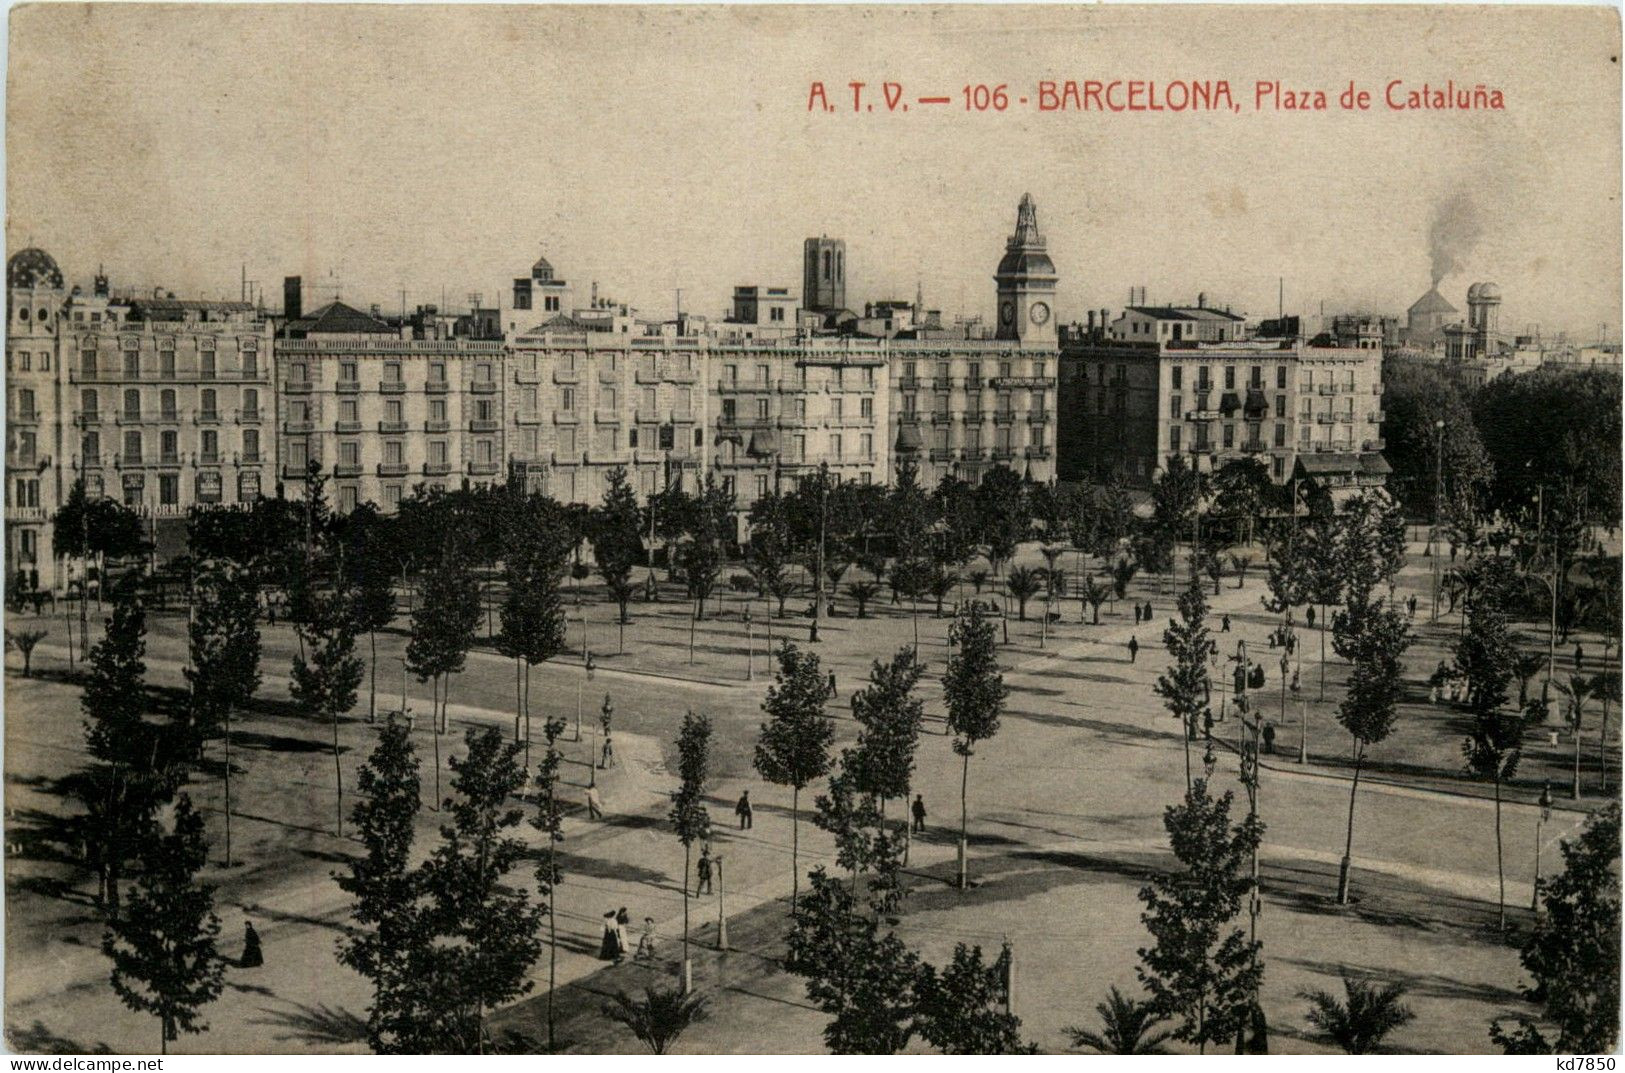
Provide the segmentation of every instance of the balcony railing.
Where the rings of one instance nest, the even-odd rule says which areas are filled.
[[[250,409],[241,409],[237,410],[235,416],[238,423],[257,423],[261,421],[262,417],[262,412],[257,408]]]
[[[298,421],[291,420],[283,422],[284,433],[292,434],[309,433],[314,431],[314,422],[310,420],[302,420]]]
[[[485,394],[494,394],[497,389],[497,383],[493,380],[475,380],[470,383],[469,387],[471,392],[476,395]]]
[[[340,394],[359,394],[361,386],[357,380],[341,380],[336,383],[335,388],[336,392]]]
[[[389,395],[397,395],[404,394],[406,389],[406,385],[404,381],[396,380],[386,380],[379,383],[378,389],[380,394]]]
[[[497,431],[500,426],[500,422],[493,419],[472,419],[469,423],[470,431],[477,433],[489,433]]]
[[[383,434],[404,434],[407,430],[407,424],[404,420],[388,421],[387,420],[378,422],[378,431]]]
[[[499,465],[496,461],[484,462],[472,461],[468,463],[468,474],[475,476],[488,476],[495,475],[498,471]]]
[[[425,431],[431,433],[445,433],[449,431],[450,427],[449,421],[445,420],[429,420],[425,422]]]
[[[449,462],[426,462],[423,468],[424,475],[433,477],[449,475],[451,467]]]
[[[428,394],[446,394],[449,390],[449,382],[442,380],[431,380],[425,383],[425,392]]]
[[[335,432],[342,434],[349,434],[360,433],[362,426],[358,420],[349,420],[351,421],[340,420],[335,423]]]
[[[308,394],[312,392],[314,387],[314,382],[309,380],[295,381],[290,381],[283,383],[283,391],[288,394]]]
[[[334,467],[334,476],[337,478],[352,478],[360,476],[362,469],[360,462],[353,463],[337,463]]]
[[[220,415],[218,411],[214,410],[202,411],[195,415],[194,420],[194,424],[218,424],[220,421]],[[171,414],[165,416],[165,420],[175,420],[174,416]]]
[[[1031,446],[1026,449],[1026,458],[1033,460],[1046,460],[1050,458],[1052,453],[1052,449],[1046,446]]]
[[[403,462],[382,462],[377,465],[377,474],[381,477],[398,477],[405,476],[409,471],[409,466]]]

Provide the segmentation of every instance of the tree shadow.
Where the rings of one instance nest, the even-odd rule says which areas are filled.
[[[36,1019],[28,1029],[7,1028],[5,1035],[9,1047],[14,1053],[63,1055],[90,1054],[102,1055],[115,1053],[106,1043],[98,1042],[90,1047],[50,1030],[42,1021]]]
[[[1352,962],[1341,962],[1277,956],[1276,961],[1294,965],[1335,980],[1345,973],[1353,978],[1403,984],[1410,995],[1453,999],[1470,1000],[1496,1004],[1512,1003],[1527,1008],[1527,1002],[1519,991],[1510,987],[1468,982],[1434,973],[1408,971],[1391,966],[1378,967]]]
[[[599,879],[617,880],[654,885],[671,883],[672,879],[666,873],[626,863],[602,860],[570,853],[556,851],[556,862],[565,875]],[[539,849],[526,855],[534,860],[540,860],[545,852]]]
[[[366,1042],[368,1029],[364,1019],[342,1007],[331,1007],[326,1004],[308,1005],[290,1003],[291,1008],[284,1010],[261,1008],[267,1016],[250,1023],[283,1029],[286,1033],[275,1037],[279,1040],[343,1045]]]

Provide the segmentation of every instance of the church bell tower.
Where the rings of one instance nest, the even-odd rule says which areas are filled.
[[[1019,204],[1015,232],[1010,237],[994,278],[997,285],[997,339],[1055,346],[1057,338],[1055,323],[1054,298],[1057,275],[1036,222],[1036,210],[1030,194],[1024,194]]]

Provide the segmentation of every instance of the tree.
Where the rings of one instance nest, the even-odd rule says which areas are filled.
[[[371,504],[366,504],[344,517],[341,536],[355,633],[366,633],[370,642],[368,723],[376,720],[377,675],[376,632],[390,625],[395,615],[395,600],[393,584],[395,558],[388,528],[391,523],[382,518]]]
[[[1111,595],[1112,589],[1108,586],[1099,582],[1093,577],[1084,579],[1082,591],[1082,601],[1090,607],[1092,614],[1092,625],[1099,625],[1099,613],[1100,607]]]
[[[602,1007],[605,1016],[626,1026],[655,1055],[665,1055],[679,1036],[695,1023],[705,1019],[707,1001],[704,997],[685,993],[678,989],[645,988],[642,1000],[632,999],[624,992],[618,992]]]
[[[1403,690],[1401,657],[1411,640],[1405,616],[1380,603],[1356,608],[1356,616],[1362,624],[1350,632],[1349,651],[1353,660],[1345,695],[1339,705],[1337,719],[1353,738],[1354,768],[1351,784],[1345,851],[1340,866],[1338,903],[1347,904],[1349,893],[1355,804],[1362,764],[1369,747],[1384,740],[1391,733],[1397,716],[1397,705]]]
[[[797,903],[787,945],[786,968],[804,979],[807,996],[831,1019],[822,1031],[827,1046],[834,1054],[894,1054],[903,1049],[914,1034],[915,987],[919,977],[919,959],[891,931],[881,935],[878,917],[857,911],[852,892],[838,879],[829,877],[821,866],[809,874],[809,893]]]
[[[31,655],[33,650],[41,640],[48,636],[48,631],[36,629],[24,629],[15,631],[5,630],[6,647],[15,649],[21,653],[23,658],[23,678],[31,677]]]
[[[938,565],[930,570],[926,582],[926,589],[935,599],[935,613],[939,618],[943,613],[943,603],[946,598],[960,582],[960,576],[955,572]]]
[[[1515,650],[1509,634],[1500,590],[1492,587],[1471,604],[1468,626],[1455,646],[1455,665],[1468,681],[1467,703],[1473,718],[1472,732],[1461,748],[1468,773],[1493,780],[1499,893],[1498,906],[1499,927],[1506,929],[1505,889],[1501,813],[1501,784],[1515,775],[1521,753],[1524,725],[1521,713],[1509,716],[1502,710],[1509,697],[1509,685],[1514,669]]]
[[[354,655],[354,622],[346,595],[340,591],[312,595],[307,599],[303,617],[296,627],[303,648],[294,657],[290,690],[294,699],[318,718],[326,718],[331,724],[336,796],[336,830],[343,835],[343,786],[339,738],[339,718],[354,706],[364,671],[362,661]]]
[[[219,727],[224,738],[224,769],[225,864],[231,866],[231,717],[234,710],[247,702],[259,688],[261,643],[257,622],[257,585],[248,571],[223,562],[204,572],[189,628],[190,666],[184,671],[192,689],[193,733],[198,746]]]
[[[155,809],[171,795],[178,779],[168,762],[169,750],[161,729],[145,721],[145,612],[130,585],[114,590],[112,611],[102,640],[90,648],[81,705],[86,718],[84,733],[91,764],[74,779],[74,789],[86,808],[81,827],[87,851],[98,869],[98,899],[111,917],[119,917],[120,884],[125,864],[149,838]]]
[[[1164,824],[1180,869],[1159,874],[1138,893],[1146,908],[1141,917],[1155,944],[1139,950],[1138,974],[1157,1012],[1180,1019],[1173,1037],[1196,1044],[1205,1053],[1205,1044],[1230,1038],[1241,1030],[1263,979],[1257,943],[1248,941],[1242,929],[1228,929],[1252,883],[1245,865],[1261,841],[1264,826],[1253,814],[1234,826],[1229,821],[1232,794],[1212,798],[1205,779],[1197,779],[1185,795],[1184,803],[1165,810]]]
[[[978,607],[973,606],[971,614],[951,627],[951,643],[957,646],[949,660],[944,682],[948,731],[954,735],[953,750],[962,757],[961,827],[958,851],[958,887],[967,888],[968,822],[968,776],[969,762],[977,744],[997,733],[1008,691],[998,667],[993,626]]]
[[[568,534],[556,505],[534,496],[521,506],[504,559],[506,595],[499,613],[501,626],[496,645],[500,653],[524,664],[515,722],[515,739],[521,736],[520,721],[523,717],[524,763],[528,770],[531,735],[530,712],[530,681],[532,669],[564,651],[566,626],[560,584],[568,556]]]
[[[1536,916],[1533,932],[1521,950],[1521,963],[1535,982],[1524,994],[1543,1008],[1540,1023],[1525,1017],[1515,1018],[1515,1030],[1504,1029],[1499,1018],[1492,1025],[1490,1036],[1507,1054],[1592,1054],[1613,1052],[1618,1038],[1620,999],[1620,806],[1614,802],[1591,815],[1580,835],[1561,844],[1565,865],[1561,873],[1541,880],[1539,888],[1543,911]]]
[[[1020,1018],[1002,1008],[1007,997],[1008,950],[991,964],[984,964],[981,947],[957,943],[951,963],[939,971],[931,965],[923,965],[915,987],[917,998],[916,1028],[921,1037],[946,1054],[1004,1055],[1037,1053],[1037,1047],[1020,1041]]]
[[[1027,601],[1039,593],[1043,586],[1040,571],[1027,567],[1014,567],[1008,572],[1007,586],[1011,595],[1018,603],[1018,618],[1024,622]]]
[[[424,579],[421,604],[411,613],[411,631],[406,650],[407,668],[422,682],[432,682],[431,718],[434,750],[434,783],[436,808],[440,798],[440,769],[439,736],[446,731],[450,676],[461,671],[473,642],[480,615],[479,594],[475,580],[463,562],[463,554],[457,546],[448,542]]]
[[[466,730],[466,756],[451,759],[452,787],[459,797],[449,804],[451,823],[441,826],[441,844],[422,868],[422,886],[428,899],[427,922],[432,944],[433,1000],[439,1004],[439,1049],[457,1053],[484,1052],[486,1013],[528,992],[533,984],[525,977],[540,952],[539,928],[544,910],[532,904],[527,890],[511,888],[507,877],[526,855],[525,843],[508,833],[521,822],[521,812],[507,803],[524,785],[525,773],[518,762],[521,745],[504,741],[496,727]]]
[[[564,720],[547,719],[543,725],[547,749],[536,776],[537,814],[532,823],[547,841],[547,848],[538,863],[536,872],[539,892],[544,900],[548,923],[549,967],[547,1006],[548,1053],[555,1050],[555,1005],[557,942],[556,890],[563,877],[557,863],[557,845],[563,838],[562,829],[563,809],[559,794],[561,758],[556,743],[564,728]]]
[[[1164,706],[1181,722],[1187,790],[1193,779],[1190,746],[1200,729],[1205,728],[1210,713],[1207,700],[1209,680],[1209,659],[1215,647],[1205,622],[1207,604],[1200,579],[1193,575],[1185,590],[1178,599],[1180,618],[1171,622],[1163,634],[1163,642],[1173,660],[1166,673],[1159,676],[1153,691],[1164,700]]]
[[[1227,461],[1218,468],[1211,480],[1214,516],[1228,520],[1235,543],[1251,544],[1254,521],[1276,497],[1274,485],[1264,462],[1258,458],[1248,457]]]
[[[143,870],[125,900],[126,913],[110,921],[102,940],[102,951],[112,960],[111,987],[129,1009],[153,1014],[161,1025],[161,1054],[183,1031],[194,1035],[207,1030],[199,1011],[221,995],[224,969],[216,947],[221,924],[214,910],[214,886],[197,882],[196,875],[206,861],[207,849],[203,835],[203,821],[184,792],[176,797],[173,830],[148,838],[140,854]]]
[[[754,755],[754,768],[768,783],[792,787],[792,911],[799,887],[799,795],[803,788],[829,772],[831,759],[829,753],[835,732],[833,721],[823,713],[828,691],[817,654],[802,652],[786,641],[778,652],[778,670],[761,707],[768,719],[762,724]]]
[[[872,581],[856,581],[848,584],[847,593],[857,604],[857,617],[861,619],[867,617],[866,610],[868,603],[874,599],[880,592],[880,586]]]
[[[1299,993],[1311,1003],[1305,1019],[1326,1038],[1349,1054],[1373,1054],[1384,1037],[1413,1019],[1415,1014],[1401,1001],[1406,989],[1402,983],[1394,983],[1379,987],[1374,983],[1358,980],[1344,973],[1342,977],[1345,995],[1343,1001],[1323,989]]]
[[[1166,1053],[1162,1045],[1173,1033],[1159,1028],[1167,1019],[1158,1015],[1152,1003],[1123,996],[1115,985],[1110,988],[1107,1000],[1095,1006],[1102,1026],[1099,1032],[1071,1025],[1064,1029],[1074,1047],[1087,1048],[1102,1054],[1121,1055],[1152,1055]]]
[[[1577,801],[1580,795],[1581,734],[1583,727],[1583,714],[1588,704],[1595,694],[1595,680],[1587,676],[1576,674],[1570,676],[1567,682],[1553,681],[1558,691],[1568,698],[1566,717],[1572,729],[1574,749],[1573,778],[1570,796]]]
[[[851,710],[861,729],[852,748],[843,752],[842,767],[856,792],[878,798],[882,819],[886,802],[899,797],[906,799],[910,791],[919,736],[923,720],[923,704],[913,692],[925,670],[911,647],[903,647],[887,662],[873,661],[868,685],[852,695]]]
[[[618,621],[623,626],[629,622],[629,605],[633,590],[631,575],[643,552],[641,514],[624,467],[616,466],[609,471],[602,503],[592,516],[591,539],[597,568],[619,610]]]
[[[1394,469],[1388,482],[1412,517],[1432,518],[1460,493],[1486,490],[1496,468],[1479,435],[1467,391],[1441,368],[1391,364],[1384,371],[1383,455]],[[1444,497],[1435,499],[1442,475]]]
[[[351,925],[338,945],[338,960],[372,982],[373,999],[368,1011],[368,1042],[375,1054],[401,1053],[413,1038],[419,1013],[410,1004],[415,951],[424,942],[420,876],[410,868],[415,819],[420,809],[418,765],[407,725],[390,713],[380,730],[373,753],[357,774],[360,799],[351,814],[366,855],[348,861],[348,874],[335,877],[340,888],[351,896]]]
[[[685,993],[691,989],[689,949],[689,878],[692,864],[691,855],[694,842],[702,839],[709,833],[710,821],[704,802],[705,785],[708,779],[712,726],[709,716],[696,714],[691,709],[685,713],[677,741],[680,785],[671,795],[672,805],[669,816],[676,834],[684,849],[683,890],[683,989]]]

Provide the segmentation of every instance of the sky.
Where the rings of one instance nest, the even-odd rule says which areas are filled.
[[[1620,25],[1613,9],[1367,8],[604,8],[51,5],[11,9],[7,115],[8,247],[43,246],[78,283],[104,264],[115,285],[235,299],[244,270],[278,304],[285,274],[356,304],[492,301],[543,252],[583,300],[590,285],[655,317],[674,308],[720,315],[735,284],[800,287],[801,240],[825,233],[848,243],[848,305],[916,294],[947,315],[993,313],[995,269],[1023,193],[1030,192],[1060,277],[1056,306],[1063,321],[1124,302],[1141,285],[1151,302],[1208,302],[1260,314],[1349,310],[1402,314],[1445,263],[1441,292],[1461,309],[1469,283],[1493,279],[1503,290],[1502,327],[1620,338]],[[1038,80],[1228,80],[1241,113],[1037,112]],[[1388,111],[1383,86],[1394,80],[1486,84],[1504,93],[1504,111]],[[904,101],[944,94],[951,104],[852,115],[847,82],[901,82]],[[1327,92],[1330,113],[1254,111],[1254,81]],[[1004,113],[965,111],[962,86],[1005,84],[1013,103]],[[1338,110],[1337,95],[1351,80],[1374,95],[1370,111]],[[812,82],[824,81],[837,112],[807,110]]]

